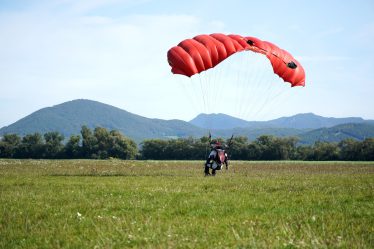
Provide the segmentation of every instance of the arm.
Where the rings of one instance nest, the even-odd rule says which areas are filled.
[[[227,153],[225,153],[225,154],[225,159],[224,163],[226,168],[227,171],[229,166],[228,157]]]

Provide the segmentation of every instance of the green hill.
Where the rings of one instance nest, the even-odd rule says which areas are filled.
[[[317,141],[338,142],[344,139],[350,138],[361,141],[367,138],[374,137],[374,124],[370,123],[351,123],[347,124],[343,124],[328,128],[322,128],[313,130],[299,135],[300,143],[305,144],[311,144]]]
[[[57,131],[67,137],[73,134],[79,134],[82,125],[87,125],[90,129],[98,126],[121,131],[125,135],[137,141],[140,141],[147,138],[157,138],[182,137],[190,135],[201,136],[204,134],[204,130],[184,121],[178,120],[172,120],[150,119],[128,112],[110,105],[104,104],[96,101],[79,99],[67,102],[51,107],[41,109],[0,130],[0,134],[11,133],[22,135],[38,132],[43,133],[51,131]]]
[[[272,120],[266,121],[248,121],[230,116],[225,114],[220,113],[218,114],[200,114],[189,122],[201,128],[212,129],[231,129],[241,127],[248,127],[256,129],[269,128],[280,128],[303,129],[316,129],[320,128],[331,127],[342,124],[351,123],[374,123],[374,120],[365,120],[359,117],[336,118],[330,117],[324,117],[311,113],[306,113],[298,114],[288,117],[283,117]]]
[[[248,127],[250,126],[250,122],[242,119],[237,118],[224,114],[220,113],[216,114],[206,114],[202,113],[197,116],[189,122],[194,125],[202,128],[209,129],[219,130],[224,129],[230,129],[240,127]]]
[[[282,127],[302,129],[315,129],[332,127],[337,125],[349,123],[363,123],[367,121],[359,117],[336,118],[330,117],[324,117],[311,113],[303,113],[299,114],[289,117],[284,117],[268,121],[269,124],[276,127]]]
[[[296,137],[300,135],[307,131],[307,130],[303,129],[285,128],[266,128],[250,127],[242,128],[244,127],[238,128],[222,130],[217,130],[213,131],[216,136],[229,137],[233,134],[236,136],[244,136],[249,138],[249,140],[254,140],[258,137],[262,135],[271,135],[279,137],[283,137],[294,136]]]
[[[374,123],[369,120],[363,120],[360,118],[351,118],[341,119],[325,118],[312,114],[299,114],[291,117],[287,117],[268,121],[248,121],[242,120],[222,114],[208,115],[200,115],[195,126],[191,123],[180,120],[173,120],[151,119],[134,114],[110,105],[104,104],[96,101],[80,99],[41,109],[29,115],[10,125],[0,129],[0,135],[8,133],[15,133],[21,136],[37,132],[42,133],[53,131],[58,131],[67,138],[71,135],[75,134],[80,134],[81,127],[85,125],[92,129],[96,127],[102,127],[112,130],[117,130],[138,143],[145,139],[158,138],[163,139],[185,137],[191,136],[196,137],[201,137],[207,134],[209,129],[214,137],[229,137],[233,134],[236,136],[247,136],[251,141],[262,135],[272,135],[281,137],[288,136],[299,136],[302,144],[311,144],[317,141],[327,141],[332,142],[339,141],[346,138],[353,138],[359,140],[369,137],[374,137]],[[211,117],[216,125],[221,122],[222,126],[211,126],[211,128],[220,128],[225,127],[225,129],[212,129],[196,126],[199,121],[208,121]],[[326,125],[326,128],[337,122],[351,121],[359,123],[344,124],[327,128],[311,129],[306,129],[308,121],[310,126],[315,126]]]

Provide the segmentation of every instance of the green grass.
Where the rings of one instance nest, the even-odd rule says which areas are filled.
[[[0,160],[0,248],[374,248],[374,162],[233,162],[229,171],[219,171],[216,177],[202,177],[202,162],[192,161],[130,161],[110,160],[106,161],[92,160]]]

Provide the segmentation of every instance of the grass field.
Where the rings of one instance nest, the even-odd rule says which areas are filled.
[[[0,160],[0,248],[374,248],[374,163],[332,162],[233,162],[229,171],[219,171],[216,177],[203,177],[202,162],[192,161],[170,161],[70,160]]]

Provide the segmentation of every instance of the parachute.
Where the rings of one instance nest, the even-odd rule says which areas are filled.
[[[167,51],[167,59],[173,74],[183,76],[174,78],[185,84],[177,84],[185,87],[179,91],[184,94],[191,104],[188,111],[195,109],[195,113],[223,113],[246,120],[265,119],[273,114],[278,115],[280,106],[286,105],[291,99],[286,94],[299,91],[297,86],[305,86],[305,72],[303,66],[288,52],[270,42],[261,40],[255,37],[237,35],[233,34],[227,35],[219,33],[198,35],[191,39],[186,39]],[[206,127],[219,129],[209,122]],[[290,84],[277,84],[285,82]]]
[[[288,52],[269,42],[253,37],[243,37],[239,35],[227,35],[216,33],[208,35],[199,35],[191,39],[184,40],[176,46],[171,48],[167,54],[168,62],[172,69],[170,70],[175,74],[181,74],[190,77],[214,67],[230,56],[238,52],[249,51],[264,54],[270,61],[274,72],[286,82],[290,83],[292,87],[305,85],[305,73],[303,68],[299,62]]]

